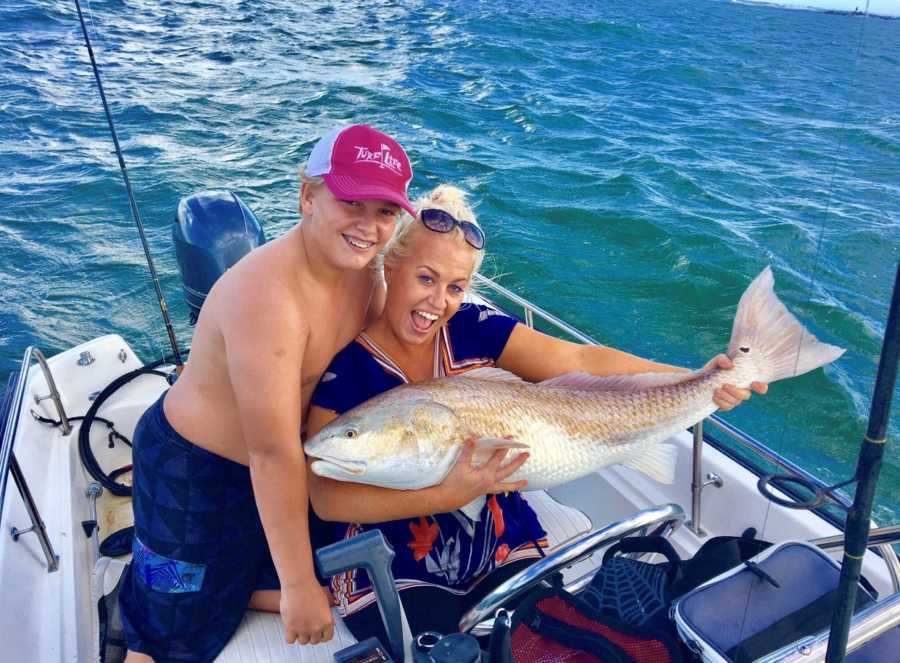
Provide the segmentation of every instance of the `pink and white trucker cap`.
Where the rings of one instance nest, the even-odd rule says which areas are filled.
[[[307,176],[322,176],[327,186],[335,197],[346,200],[386,200],[401,206],[415,218],[415,212],[407,196],[408,187],[412,177],[412,169],[408,157],[402,147],[392,138],[368,125],[358,124],[334,129],[320,139],[311,152],[305,170]]]

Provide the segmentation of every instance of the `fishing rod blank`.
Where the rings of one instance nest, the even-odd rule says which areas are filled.
[[[845,530],[846,543],[842,563],[835,610],[833,617],[826,656],[825,663],[840,663],[844,659],[863,558],[867,548],[871,514],[875,490],[884,454],[891,404],[900,358],[900,263],[897,271],[873,395],[867,432],[860,449],[855,477],[858,481],[853,504],[848,513]]]
[[[120,169],[125,185],[133,218],[136,224],[147,262],[166,329],[173,352],[175,364],[180,369],[183,365],[173,326],[170,319],[166,302],[162,292],[159,280],[149,248],[140,214],[135,200],[112,116],[107,101],[94,54],[84,19],[79,0],[75,0],[75,3],[93,71],[100,95],[117,156]]]

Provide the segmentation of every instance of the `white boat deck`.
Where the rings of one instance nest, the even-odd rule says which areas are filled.
[[[46,417],[58,418],[49,399],[35,405],[34,396],[49,393],[37,366],[30,373],[14,449],[60,561],[58,572],[48,573],[36,535],[26,533],[15,543],[8,534],[0,538],[0,571],[4,588],[0,595],[0,628],[4,641],[3,660],[44,662],[97,660],[96,601],[101,583],[113,584],[123,562],[100,562],[95,540],[86,538],[80,523],[90,517],[90,504],[84,492],[92,480],[82,466],[77,452],[78,427],[68,436],[30,417],[31,408]],[[629,469],[616,466],[550,491],[552,495],[528,495],[555,544],[589,528],[623,518],[651,505],[674,502],[690,513],[691,439],[687,432],[672,439],[679,447],[679,461],[674,485],[661,485]],[[756,476],[714,449],[706,448],[703,459],[703,472],[713,471],[723,478],[723,486],[704,491],[702,525],[708,534],[701,538],[682,526],[671,539],[682,556],[690,556],[709,535],[739,534],[748,527],[756,527],[760,537],[772,541],[815,538],[839,533],[813,513],[784,509],[761,498],[756,490]],[[119,376],[142,365],[124,341],[113,334],[70,350],[48,360],[69,416],[84,414],[90,405],[90,397]],[[331,661],[332,652],[354,641],[341,624],[332,643],[313,647],[285,646],[278,616],[250,612],[218,661]],[[166,386],[162,377],[142,376],[120,390],[102,408],[99,415],[114,421],[119,432],[130,437],[141,413]],[[98,502],[101,539],[131,521],[128,500],[104,495]],[[106,472],[129,462],[130,450],[122,444],[108,450],[105,427],[96,423],[92,429],[92,445]],[[30,523],[14,481],[8,481],[1,525],[7,534],[13,526],[24,530]],[[890,579],[880,558],[869,552],[862,570],[884,596],[892,591]],[[88,366],[79,366],[76,359],[86,350],[96,359]],[[578,576],[584,567],[568,571],[569,578]]]

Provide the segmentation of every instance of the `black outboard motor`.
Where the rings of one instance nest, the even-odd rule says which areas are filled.
[[[184,296],[190,308],[191,324],[195,324],[200,310],[211,287],[222,274],[245,255],[265,242],[265,236],[257,219],[236,194],[226,191],[202,191],[180,200],[172,232],[178,262],[183,284]]]

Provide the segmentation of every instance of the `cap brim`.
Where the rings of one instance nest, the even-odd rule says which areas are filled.
[[[385,200],[400,206],[408,212],[411,216],[416,217],[416,212],[407,197],[389,185],[376,180],[363,181],[343,175],[326,174],[322,176],[331,193],[336,197],[346,200]]]

